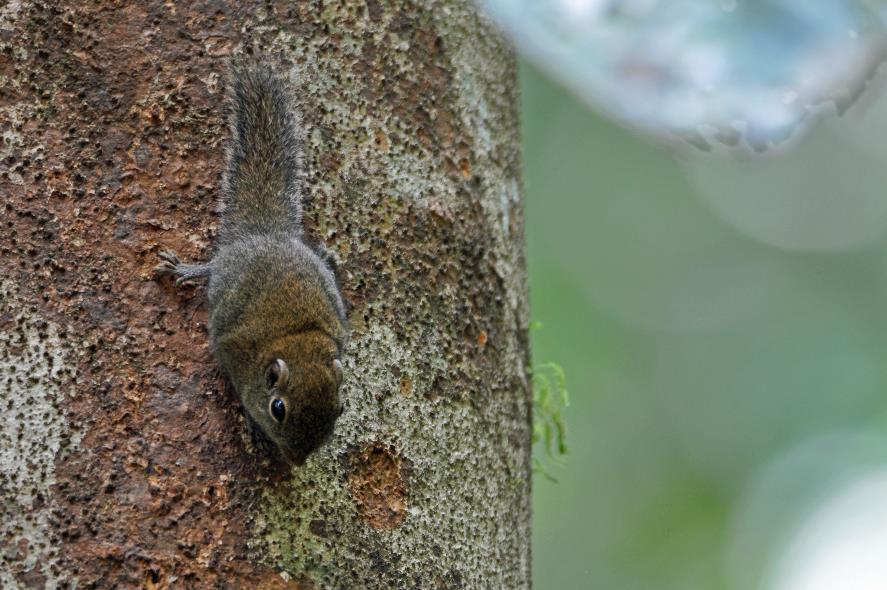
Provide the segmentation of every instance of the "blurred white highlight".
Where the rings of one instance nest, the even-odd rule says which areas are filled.
[[[772,590],[884,590],[887,586],[887,467],[848,487],[822,505],[801,528],[771,580],[765,587]]]
[[[566,17],[587,18],[597,18],[609,3],[609,0],[564,0],[562,7]]]
[[[877,432],[849,431],[815,436],[777,456],[757,472],[735,508],[731,523],[727,565],[728,576],[732,590],[884,590],[887,586],[887,438]]]

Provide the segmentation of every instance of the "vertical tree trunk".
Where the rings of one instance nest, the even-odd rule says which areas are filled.
[[[530,394],[527,376],[527,316],[514,60],[500,39],[466,0],[312,2],[207,0],[190,3],[11,0],[0,8],[0,224],[0,585],[4,588],[56,587],[239,588],[529,588]],[[215,208],[227,131],[222,100],[226,58],[241,51],[274,58],[297,79],[306,130],[306,225],[337,254],[353,330],[342,393],[347,406],[333,439],[303,467],[282,474],[249,447],[239,409],[207,350],[207,308],[201,285],[177,290],[152,276],[157,250],[171,248],[193,259],[208,259],[218,223]]]

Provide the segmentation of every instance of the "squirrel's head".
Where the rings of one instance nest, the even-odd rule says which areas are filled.
[[[318,333],[309,333],[288,336],[274,343],[260,358],[261,377],[256,379],[243,401],[253,420],[257,422],[267,436],[276,443],[282,454],[290,462],[301,466],[310,453],[320,446],[331,434],[336,420],[342,411],[338,390],[342,380],[342,367],[335,344],[332,339]]]

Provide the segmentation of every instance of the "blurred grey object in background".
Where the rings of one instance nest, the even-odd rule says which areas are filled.
[[[887,236],[887,99],[878,69],[885,57],[886,0],[479,0],[522,51],[523,139],[532,317],[546,326],[532,334],[534,363],[556,362],[565,369],[572,398],[566,414],[571,452],[565,467],[554,470],[558,485],[539,478],[534,488],[534,585],[542,590],[887,590]]]
[[[702,149],[765,150],[796,136],[823,112],[844,112],[862,92],[887,55],[884,13],[879,3],[851,0],[478,0],[524,55],[593,106],[624,124],[662,138],[681,138]]]

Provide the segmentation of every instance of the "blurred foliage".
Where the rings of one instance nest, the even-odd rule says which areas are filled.
[[[887,456],[876,442],[867,444],[865,462],[848,436],[887,432],[887,240],[887,216],[878,197],[887,185],[887,143],[881,132],[887,122],[887,102],[875,101],[854,115],[814,129],[808,139],[791,152],[751,161],[707,160],[644,140],[592,112],[526,64],[521,71],[528,258],[533,316],[545,319],[546,329],[533,334],[533,358],[557,360],[570,379],[570,409],[563,414],[570,437],[569,467],[557,473],[560,484],[534,487],[534,586],[540,590],[754,590],[760,588],[810,507],[850,477],[843,467],[869,465]],[[751,192],[753,207],[741,200]]]

